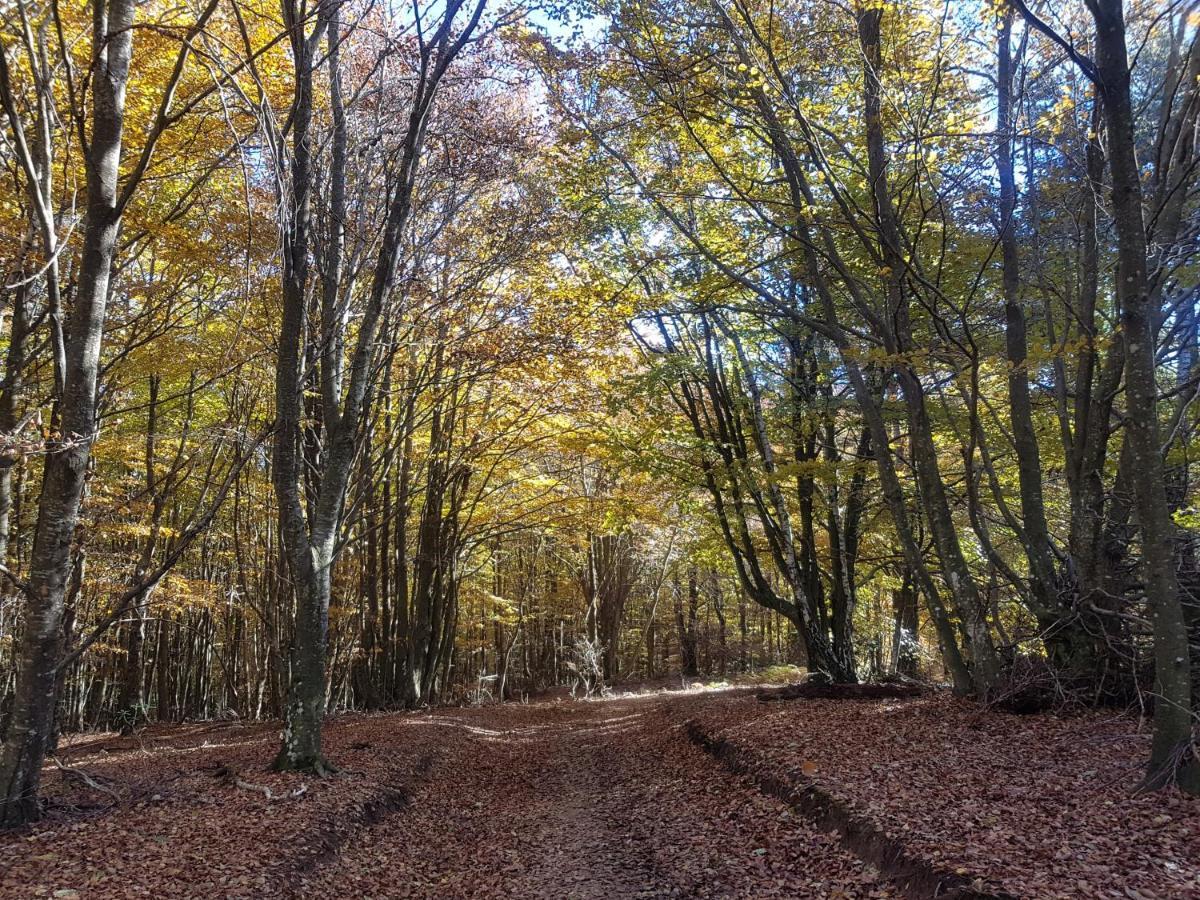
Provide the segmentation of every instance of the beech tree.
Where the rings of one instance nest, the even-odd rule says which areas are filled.
[[[281,200],[283,234],[282,309],[276,377],[276,417],[272,473],[279,506],[280,531],[296,593],[295,627],[290,660],[291,674],[285,731],[277,767],[325,773],[329,768],[321,752],[321,723],[326,703],[326,654],[332,573],[339,547],[344,504],[377,371],[377,335],[394,293],[429,123],[443,78],[478,28],[486,3],[452,2],[437,10],[415,6],[410,27],[414,43],[413,82],[406,109],[396,113],[401,134],[397,156],[384,167],[390,185],[380,209],[379,231],[378,245],[356,317],[356,334],[347,335],[359,274],[346,254],[347,196],[349,134],[341,62],[341,3],[289,4],[284,8],[294,67],[295,93],[287,115],[268,122],[270,143],[286,188]],[[328,75],[329,155],[324,183],[330,202],[324,231],[315,231],[312,217],[318,160],[314,150],[321,138],[314,118],[318,71]],[[304,393],[310,380],[320,405],[306,409]],[[306,328],[311,296],[318,298],[311,329]],[[286,148],[285,122],[290,128],[290,154]]]
[[[1160,731],[1147,784],[1191,777],[1186,746],[1193,727],[1188,599],[1172,573],[1190,572],[1190,545],[1177,524],[1185,509],[1167,463],[1189,441],[1181,410],[1194,385],[1187,235],[1193,185],[1195,32],[1186,10],[1130,4],[1146,64],[1129,66],[1124,4],[1088,3],[1040,12],[1021,2],[959,11],[938,3],[764,6],[741,1],[728,4],[618,3],[605,7],[613,21],[602,56],[586,45],[534,50],[562,117],[578,136],[580,180],[602,174],[595,241],[647,311],[635,334],[656,362],[689,429],[712,450],[693,457],[740,566],[787,529],[786,520],[805,513],[804,491],[780,503],[771,496],[782,474],[779,436],[765,439],[777,374],[747,351],[750,328],[772,335],[799,334],[816,365],[839,404],[833,427],[861,433],[858,454],[872,458],[875,476],[857,489],[884,505],[906,573],[918,588],[956,689],[1001,702],[1031,688],[1023,681],[1042,653],[1053,673],[1042,682],[1122,704],[1138,691],[1140,661],[1153,654]],[[804,594],[837,587],[848,562],[833,518],[823,531],[831,545]],[[992,53],[995,74],[982,79],[965,53]],[[760,568],[762,585],[797,568],[777,552],[774,570]],[[1134,90],[1153,99],[1151,115],[1140,114],[1128,99]],[[1012,597],[1022,638],[996,595]],[[976,16],[988,23],[986,42],[965,24]],[[990,101],[999,109],[992,128],[981,110]],[[766,477],[758,489],[746,478],[761,466]],[[1065,177],[1086,189],[1063,193]]]
[[[168,26],[180,40],[171,75],[161,90],[156,112],[133,156],[133,167],[122,177],[127,97],[138,5],[123,0],[97,1],[93,9],[87,79],[82,81],[69,60],[70,47],[46,37],[46,23],[22,22],[22,50],[34,80],[34,119],[30,123],[19,109],[7,35],[0,51],[0,95],[39,235],[48,288],[50,337],[55,353],[55,393],[50,435],[46,442],[37,523],[26,579],[19,585],[26,602],[15,692],[0,755],[0,780],[5,790],[0,821],[12,825],[37,817],[40,770],[53,729],[63,635],[62,626],[81,501],[97,424],[97,397],[101,344],[122,215],[142,183],[161,135],[189,108],[201,102],[210,89],[176,103],[176,90],[193,54],[192,43],[218,7],[215,0],[198,8],[187,26]],[[60,246],[52,178],[51,117],[56,106],[69,118],[84,156],[86,203],[74,290],[67,310],[58,280]],[[52,80],[48,52],[66,72]]]
[[[1066,49],[1070,57],[1096,85],[1104,118],[1117,255],[1115,286],[1125,353],[1126,439],[1139,527],[1144,549],[1142,569],[1154,633],[1154,655],[1157,702],[1154,740],[1146,781],[1153,788],[1177,779],[1192,791],[1200,791],[1200,763],[1192,750],[1191,673],[1188,633],[1177,576],[1174,526],[1167,498],[1158,412],[1157,346],[1162,310],[1158,306],[1161,295],[1151,286],[1166,275],[1160,270],[1152,275],[1144,216],[1145,204],[1140,173],[1123,0],[1089,0],[1086,4],[1095,22],[1095,61],[1088,60],[1019,0],[1016,4],[1030,25]],[[1185,191],[1181,173],[1166,176],[1174,191]],[[1178,162],[1172,150],[1166,165]]]

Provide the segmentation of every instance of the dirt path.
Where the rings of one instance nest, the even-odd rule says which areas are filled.
[[[424,717],[420,725],[445,731],[450,749],[416,788],[407,809],[353,836],[334,859],[294,886],[299,896],[595,898],[676,897],[891,897],[876,873],[826,835],[811,830],[780,805],[724,771],[688,741],[662,695],[655,697],[447,712]]]
[[[0,900],[155,898],[489,898],[784,897],[805,899],[896,896],[867,865],[726,767],[754,771],[767,791],[803,784],[854,813],[854,846],[872,853],[871,834],[881,833],[901,843],[911,871],[967,880],[970,889],[1037,899],[1114,896],[1200,898],[1200,807],[1178,794],[1133,796],[1149,739],[1136,722],[1110,714],[1007,718],[946,696],[896,703],[829,701],[761,704],[746,690],[654,694],[593,703],[551,702],[469,710],[341,715],[329,721],[324,746],[346,776],[326,779],[268,770],[278,744],[279,723],[208,722],[150,728],[135,737],[101,734],[65,739],[44,777],[45,818],[29,830],[0,832]],[[684,724],[692,720],[698,737],[736,752],[719,763],[689,740]],[[889,873],[906,868],[885,854]]]
[[[56,768],[46,774],[47,817],[27,833],[0,833],[0,900],[46,897],[109,900],[120,898],[522,898],[831,898],[895,896],[874,870],[722,766],[688,739],[683,724],[701,698],[662,693],[596,702],[557,702],[432,712],[341,716],[328,724],[326,750],[346,776],[321,780],[267,770],[278,740],[277,724],[209,723],[151,729],[134,739],[102,734],[64,743],[64,760],[105,787],[99,794]]]

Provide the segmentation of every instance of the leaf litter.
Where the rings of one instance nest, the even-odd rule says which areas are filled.
[[[1174,793],[1133,796],[1147,738],[1130,718],[1098,713],[1070,717],[1002,715],[936,694],[912,700],[759,702],[741,691],[625,696],[599,702],[560,702],[338,717],[327,727],[327,753],[345,772],[328,780],[267,771],[278,735],[272,725],[225,723],[153,728],[135,739],[105,735],[74,739],[58,749],[62,768],[47,768],[48,814],[28,832],[0,834],[0,897],[564,897],[745,897],[882,898],[902,896],[899,888],[839,840],[720,764],[689,739],[683,724],[696,721],[710,735],[749,749],[773,774],[813,782],[921,858],[977,882],[1021,897],[1200,897],[1200,802]]]

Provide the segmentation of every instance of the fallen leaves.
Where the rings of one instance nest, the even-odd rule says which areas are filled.
[[[827,836],[781,816],[779,804],[721,770],[687,740],[668,694],[589,703],[558,703],[441,712],[430,718],[444,735],[446,759],[415,792],[411,810],[353,838],[333,864],[313,873],[300,892],[310,896],[347,895],[370,897],[763,897],[894,897],[875,872]]]
[[[388,796],[392,784],[420,777],[421,757],[433,752],[437,736],[396,727],[406,716],[345,716],[329,728],[329,753],[348,757],[348,743],[366,738],[380,744],[380,753],[355,762],[363,776],[319,781],[268,771],[278,737],[277,727],[215,725],[156,727],[150,731],[147,754],[136,740],[107,736],[67,742],[62,754],[113,790],[121,801],[112,809],[90,808],[87,786],[63,772],[48,769],[44,780],[50,809],[30,834],[0,834],[0,898],[53,897],[56,890],[74,891],[83,898],[166,897],[259,897],[286,893],[302,867],[316,864],[338,840],[362,827],[359,810]],[[237,781],[237,772],[286,802],[270,801],[262,790],[248,790],[213,778],[223,764]]]
[[[0,834],[0,896],[77,898],[213,896],[512,897],[895,897],[896,889],[840,842],[721,766],[688,739],[682,725],[694,717],[735,745],[752,747],[768,774],[808,778],[917,855],[978,885],[1024,897],[1200,898],[1200,802],[1174,794],[1132,797],[1146,740],[1129,720],[1098,714],[1070,718],[1005,716],[939,696],[900,701],[821,701],[766,705],[742,693],[662,694],[586,703],[551,703],[339,718],[327,729],[330,758],[353,761],[356,775],[314,781],[267,770],[277,736],[272,726],[182,726],[153,730],[145,753],[135,741],[108,736],[68,742],[62,757],[119,796],[117,807],[94,805],[87,783],[63,771],[46,772],[52,809],[30,834]],[[212,777],[224,765],[229,784]]]
[[[983,711],[973,704],[937,694],[917,699],[862,702],[812,700],[768,706],[747,698],[713,695],[681,701],[679,714],[699,719],[706,732],[754,752],[771,772],[820,774],[820,787],[918,856],[1017,896],[1043,898],[1112,897],[1200,897],[1200,800],[1172,792],[1135,796],[1149,739],[1134,720],[1109,713],[1019,716]]]

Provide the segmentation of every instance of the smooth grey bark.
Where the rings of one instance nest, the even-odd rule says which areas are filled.
[[[310,544],[300,487],[301,371],[301,335],[304,323],[309,263],[313,68],[316,45],[329,19],[320,17],[315,33],[308,37],[294,4],[283,6],[291,36],[295,81],[291,120],[293,149],[287,226],[283,243],[283,306],[276,369],[276,420],[271,473],[279,509],[280,531],[285,557],[297,594],[288,700],[285,714],[284,747],[275,765],[324,771],[319,729],[324,708],[324,652],[327,630],[327,594],[322,598],[317,582],[321,569]],[[307,654],[298,654],[295,649],[302,646],[315,648]]]
[[[361,438],[361,422],[373,392],[376,337],[395,279],[433,103],[446,72],[480,22],[486,0],[476,3],[457,36],[452,29],[467,0],[449,0],[433,33],[418,41],[419,65],[395,176],[387,201],[382,234],[354,345],[346,366],[344,349],[347,324],[341,272],[345,207],[347,126],[343,105],[338,47],[341,39],[336,3],[318,6],[316,26],[308,34],[300,9],[290,3],[285,9],[292,41],[297,86],[292,109],[292,159],[284,247],[283,307],[276,384],[277,414],[273,478],[280,509],[281,534],[295,590],[296,608],[289,691],[282,744],[275,767],[324,773],[330,769],[322,754],[321,728],[326,700],[325,670],[332,571],[337,555],[343,509]],[[311,346],[303,346],[312,244],[311,202],[313,186],[312,127],[317,48],[326,39],[333,126],[330,180],[332,232],[321,247],[320,333]],[[305,430],[303,396],[306,357],[316,358],[321,397],[319,430],[323,439],[316,472],[310,464],[302,472],[300,447]],[[308,492],[301,488],[302,475],[307,476]]]
[[[5,353],[3,382],[0,386],[0,439],[14,444],[0,453],[0,566],[8,567],[10,542],[13,537],[14,469],[20,461],[18,427],[28,350],[27,344],[32,328],[31,318],[32,302],[29,291],[31,275],[29,261],[32,254],[34,236],[32,229],[23,243],[20,257],[11,278],[17,285],[11,292],[11,309],[8,345]]]
[[[0,760],[0,825],[16,825],[39,817],[37,794],[41,767],[53,729],[58,664],[62,646],[62,622],[73,544],[88,462],[96,426],[96,391],[101,340],[120,218],[118,187],[126,92],[132,49],[132,28],[136,7],[134,0],[111,0],[95,7],[93,39],[92,135],[86,158],[87,210],[77,288],[69,322],[63,390],[57,405],[59,439],[51,442],[44,457],[43,480],[25,595],[25,625],[18,651],[17,684]]]
[[[172,108],[177,89],[193,49],[193,42],[216,10],[217,0],[209,0],[183,36],[146,138],[129,173],[121,177],[125,108],[137,4],[131,0],[92,0],[90,108],[73,110],[79,122],[91,122],[83,156],[87,197],[82,242],[76,268],[76,285],[66,329],[58,281],[58,250],[49,168],[51,132],[49,110],[51,83],[44,71],[36,77],[39,138],[30,143],[13,101],[5,47],[0,46],[0,104],[5,110],[42,237],[51,349],[54,363],[54,437],[46,442],[41,491],[27,578],[23,585],[25,626],[17,652],[17,683],[0,758],[0,825],[15,825],[38,816],[37,791],[41,765],[53,733],[55,702],[64,667],[96,639],[96,635],[63,654],[69,593],[82,582],[78,563],[83,557],[75,535],[97,419],[97,390],[104,323],[122,213],[144,178],[160,137],[183,113]],[[46,55],[35,52],[26,19],[26,52],[44,68]],[[190,99],[184,109],[190,108],[217,89],[213,84]]]
[[[1008,365],[1009,413],[1014,447],[1016,453],[1026,555],[1030,566],[1030,586],[1041,622],[1053,617],[1057,601],[1053,591],[1055,568],[1043,498],[1040,452],[1033,420],[1027,365],[1027,321],[1021,298],[1020,262],[1016,236],[1016,215],[1017,197],[1013,159],[1013,61],[1010,42],[1013,18],[1011,11],[1006,11],[1001,20],[998,53],[997,165],[1000,189],[1000,237],[1002,264],[1002,288],[1005,311],[1005,342]]]
[[[1022,519],[1017,530],[1029,568],[1029,605],[1036,618],[1052,663],[1058,668],[1089,676],[1097,674],[1095,643],[1078,617],[1060,598],[1056,561],[1047,519],[1043,491],[1041,454],[1034,424],[1029,384],[1027,321],[1021,290],[1021,265],[1016,234],[1017,212],[1017,190],[1014,169],[1014,63],[1011,42],[1014,14],[1010,7],[1002,14],[998,39],[997,103],[997,140],[996,155],[1000,195],[999,217],[1002,281],[1005,316],[1005,345],[1008,368],[1009,416],[1013,446],[1016,457]],[[1091,353],[1085,349],[1083,356],[1090,359]],[[1094,286],[1091,295],[1094,316]]]
[[[1124,350],[1126,410],[1122,467],[1131,466],[1135,508],[1142,539],[1142,571],[1152,624],[1157,695],[1152,746],[1144,785],[1152,789],[1176,782],[1191,793],[1200,792],[1200,762],[1194,755],[1188,635],[1176,570],[1175,535],[1167,494],[1157,407],[1156,348],[1162,296],[1154,289],[1144,213],[1144,195],[1137,155],[1136,125],[1131,94],[1131,75],[1122,0],[1086,0],[1095,25],[1095,62],[1083,56],[1019,0],[1012,0],[1028,23],[1065,49],[1072,60],[1095,85],[1102,98],[1107,139],[1113,221],[1117,239],[1116,291]]]
[[[1100,333],[1096,325],[1100,259],[1098,232],[1098,207],[1105,189],[1104,181],[1105,157],[1099,140],[1104,118],[1102,92],[1096,87],[1085,159],[1084,172],[1088,189],[1084,195],[1080,225],[1082,242],[1076,316],[1086,341],[1075,372],[1074,429],[1066,452],[1071,511],[1068,545],[1082,604],[1107,605],[1103,590],[1107,568],[1102,550],[1105,519],[1104,467],[1108,456],[1113,406],[1125,369],[1125,333],[1119,330],[1102,360],[1095,345]]]

